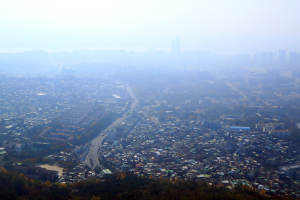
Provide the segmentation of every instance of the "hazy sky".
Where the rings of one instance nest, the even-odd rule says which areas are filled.
[[[8,0],[0,2],[0,49],[20,48],[57,49],[67,49],[93,47],[112,48],[147,48],[170,49],[171,41],[175,39],[176,35],[180,36],[182,49],[204,50],[223,53],[252,53],[256,51],[275,51],[282,49],[300,51],[300,0],[294,0],[183,0],[153,0],[149,1],[137,0],[58,0]]]

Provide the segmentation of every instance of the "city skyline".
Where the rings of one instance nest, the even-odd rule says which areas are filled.
[[[110,2],[88,1],[84,3],[80,2],[66,1],[37,2],[32,0],[25,2],[17,0],[3,3],[0,8],[0,51],[12,51],[16,48],[35,49],[48,49],[57,50],[61,49],[100,48],[107,48],[146,49],[150,48],[159,49],[169,49],[171,41],[176,35],[180,36],[182,49],[205,51],[226,54],[248,53],[252,54],[258,51],[275,51],[282,49],[289,51],[299,51],[300,41],[300,28],[299,24],[300,15],[297,9],[300,5],[299,1],[239,1],[234,0],[226,1],[188,1],[184,2],[178,1],[161,1],[141,2],[134,0],[124,2],[117,0]]]

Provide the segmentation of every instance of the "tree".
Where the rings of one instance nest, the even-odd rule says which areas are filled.
[[[101,197],[99,196],[94,196],[90,199],[93,200],[101,200]]]
[[[97,124],[96,122],[92,122],[90,126],[91,129],[96,128]]]
[[[17,194],[20,195],[22,194],[22,190],[26,183],[27,183],[27,179],[23,173],[19,174],[18,174],[14,176],[12,180],[12,184],[14,188],[15,189]]]
[[[13,161],[9,161],[5,163],[4,166],[5,169],[12,169],[13,167]]]
[[[96,166],[94,170],[97,174],[100,174],[101,170],[102,169],[98,166]]]

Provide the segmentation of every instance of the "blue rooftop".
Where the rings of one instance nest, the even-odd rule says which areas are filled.
[[[249,130],[250,132],[250,127],[243,127],[235,126],[231,126],[229,127],[233,130]]]

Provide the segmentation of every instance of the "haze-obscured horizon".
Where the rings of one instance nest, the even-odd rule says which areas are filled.
[[[0,52],[21,52],[27,50],[68,51],[79,49],[119,49],[139,51],[144,51],[150,48],[152,49],[170,51],[172,41],[176,36],[180,36],[180,50],[208,51],[213,53],[228,54],[239,54],[244,53],[253,54],[258,51],[269,51],[276,52],[281,49],[288,51],[299,51],[300,37],[300,14],[298,10],[300,1],[242,1],[230,0],[225,2],[221,1],[149,1],[145,2],[131,0],[125,1],[72,1],[53,1],[49,2],[33,1],[14,1],[4,2],[0,7]]]

